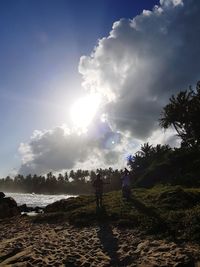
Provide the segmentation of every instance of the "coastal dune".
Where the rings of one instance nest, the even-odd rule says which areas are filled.
[[[0,266],[56,266],[82,266],[86,267],[93,266],[97,267],[116,266],[138,266],[142,267],[165,266],[192,266],[196,267],[199,266],[195,259],[199,257],[200,247],[196,244],[190,244],[188,243],[179,245],[173,242],[162,240],[156,240],[143,234],[136,230],[115,227],[109,224],[98,224],[95,226],[78,228],[70,225],[67,222],[50,224],[46,223],[33,223],[29,217],[25,216],[19,216],[11,219],[1,220],[0,225]]]

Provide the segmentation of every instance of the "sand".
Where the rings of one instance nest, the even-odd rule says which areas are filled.
[[[200,254],[200,247],[196,244],[187,243],[179,245],[173,242],[168,242],[164,240],[156,240],[152,237],[148,237],[135,230],[125,229],[120,229],[107,224],[90,227],[78,228],[71,226],[67,223],[55,224],[40,224],[32,223],[26,216],[21,216],[6,220],[0,220],[0,266],[47,266],[51,267],[62,266],[67,266],[71,267],[76,266],[90,267],[117,266],[138,266],[142,267],[165,266],[198,266],[197,260]]]

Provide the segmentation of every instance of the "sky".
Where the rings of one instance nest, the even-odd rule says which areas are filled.
[[[94,0],[17,0],[1,0],[0,5],[0,122],[1,127],[0,142],[0,177],[21,173],[25,175],[30,173],[43,174],[50,171],[57,172],[78,168],[121,167],[125,165],[127,155],[132,154],[138,150],[141,144],[148,141],[153,144],[160,143],[167,143],[173,146],[179,145],[172,129],[165,132],[158,126],[158,120],[163,107],[168,101],[170,96],[182,89],[187,89],[189,85],[195,85],[200,78],[200,16],[200,2],[193,0]]]

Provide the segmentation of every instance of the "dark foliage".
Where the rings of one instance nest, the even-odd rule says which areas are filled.
[[[179,92],[176,97],[173,95],[170,99],[170,103],[164,107],[160,121],[160,126],[166,129],[173,125],[178,135],[182,141],[182,146],[191,147],[200,147],[200,122],[199,118],[200,110],[200,82],[198,82],[195,91],[190,86],[189,90]]]
[[[82,170],[72,171],[68,174],[67,171],[64,175],[60,173],[57,177],[51,171],[46,176],[29,175],[25,177],[22,175],[18,175],[13,179],[8,176],[8,177],[0,179],[0,190],[4,191],[13,192],[41,193],[52,194],[64,193],[73,194],[85,194],[92,193],[94,190],[91,183],[96,177],[96,173],[100,173],[104,180],[106,184],[104,187],[104,191],[107,192],[114,190],[119,190],[121,186],[121,182],[120,179],[121,175],[121,171],[110,168],[108,169],[98,169],[95,171]]]
[[[140,151],[136,152],[135,156],[130,157],[128,163],[132,171],[133,180],[135,185],[140,186],[152,186],[158,183],[178,185],[193,186],[200,186],[200,150],[193,148],[185,147],[175,148],[173,149],[166,145],[163,146],[159,145],[155,146],[151,146],[147,143],[142,146]]]
[[[178,184],[188,186],[200,186],[200,122],[199,118],[200,110],[200,82],[198,82],[195,91],[191,88],[187,91],[183,91],[170,98],[170,103],[164,107],[160,121],[160,125],[165,129],[173,126],[181,140],[181,147],[172,149],[167,145],[162,145],[152,146],[147,143],[140,147],[142,148],[133,156],[129,157],[128,163],[132,170],[135,184],[141,186],[152,186],[158,183]]]

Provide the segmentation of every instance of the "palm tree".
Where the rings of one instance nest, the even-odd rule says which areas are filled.
[[[182,140],[182,145],[189,147],[200,147],[200,122],[199,118],[200,110],[200,82],[197,82],[196,93],[190,86],[189,90],[179,92],[175,98],[174,94],[170,99],[170,103],[166,105],[163,109],[160,120],[160,124],[165,130],[171,126],[176,130],[177,134]]]
[[[153,152],[152,145],[149,145],[148,141],[147,143],[143,143],[145,144],[141,146],[141,148],[139,152],[141,155],[141,156],[145,157],[149,157],[152,153]]]

